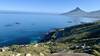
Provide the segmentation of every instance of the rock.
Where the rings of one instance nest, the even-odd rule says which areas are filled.
[[[0,52],[6,52],[4,51],[8,50],[10,49],[8,47],[2,47],[4,48],[0,48]]]
[[[28,53],[28,54],[25,55],[27,56],[32,56],[32,55]]]
[[[39,44],[35,44],[34,47],[38,47]]]
[[[12,56],[15,56],[13,53]]]
[[[16,56],[21,56],[20,52],[19,54],[18,52]]]
[[[40,56],[46,56],[42,53],[40,53]]]
[[[17,24],[21,24],[18,22],[14,23]]]

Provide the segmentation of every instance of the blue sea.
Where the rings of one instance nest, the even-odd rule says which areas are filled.
[[[38,42],[41,38],[42,40],[42,36],[47,32],[53,29],[58,28],[68,27],[80,24],[92,22],[99,20],[100,19],[95,18],[91,18],[79,17],[70,17],[62,15],[48,14],[0,14],[0,46],[5,46],[15,44],[28,44],[34,42],[32,43]]]

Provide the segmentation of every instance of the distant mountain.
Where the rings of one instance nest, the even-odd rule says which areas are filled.
[[[86,16],[87,14],[88,13],[84,11],[78,7],[76,8],[75,9],[70,11],[66,13],[63,13],[63,15],[72,16]]]
[[[90,12],[86,12],[78,7],[76,8],[75,9],[65,13],[62,13],[62,15],[71,16],[83,17],[96,18],[100,18],[100,10]]]
[[[100,18],[100,10],[95,11],[89,12],[87,16],[90,17]]]

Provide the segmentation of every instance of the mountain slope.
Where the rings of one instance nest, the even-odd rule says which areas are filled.
[[[87,14],[88,13],[82,10],[78,7],[73,10],[66,13],[61,14],[63,15],[72,16],[86,16]]]
[[[83,17],[96,18],[100,18],[100,10],[90,12],[86,12],[78,7],[76,8],[75,9],[68,12],[62,14],[62,15],[71,16]]]
[[[100,18],[100,10],[95,11],[89,12],[87,16],[90,17]]]
[[[56,31],[50,32],[50,33],[46,35],[46,38],[45,36],[43,41],[48,41],[46,42],[50,41],[52,43],[51,46],[53,46],[54,44],[54,47],[50,48],[54,50],[51,52],[59,52],[59,50],[62,51],[66,49],[72,50],[77,53],[87,53],[97,55],[95,54],[100,53],[100,48],[99,50],[100,46],[100,21],[92,23],[91,23],[79,25],[73,26],[68,28],[58,29],[54,30]],[[53,48],[55,47],[59,47],[57,45],[59,44],[65,44],[61,46],[67,46],[66,47],[68,48],[64,48],[62,47],[61,49],[59,48]],[[50,38],[47,38],[48,37]],[[95,50],[97,51],[94,51]]]

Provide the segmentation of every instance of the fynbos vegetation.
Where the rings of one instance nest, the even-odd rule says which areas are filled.
[[[31,55],[38,56],[49,56],[50,54],[57,53],[66,53],[67,56],[67,53],[74,53],[72,54],[77,53],[85,53],[97,56],[100,56],[100,21],[97,22],[91,23],[90,23],[79,25],[74,26],[67,28],[60,29],[56,29],[56,30],[49,33],[45,36],[43,40],[41,40],[42,43],[33,44],[25,45],[17,45],[9,46],[7,49],[6,47],[4,52],[3,50],[4,48],[1,49],[0,56],[8,56],[15,55],[26,56],[28,55],[33,56]]]

